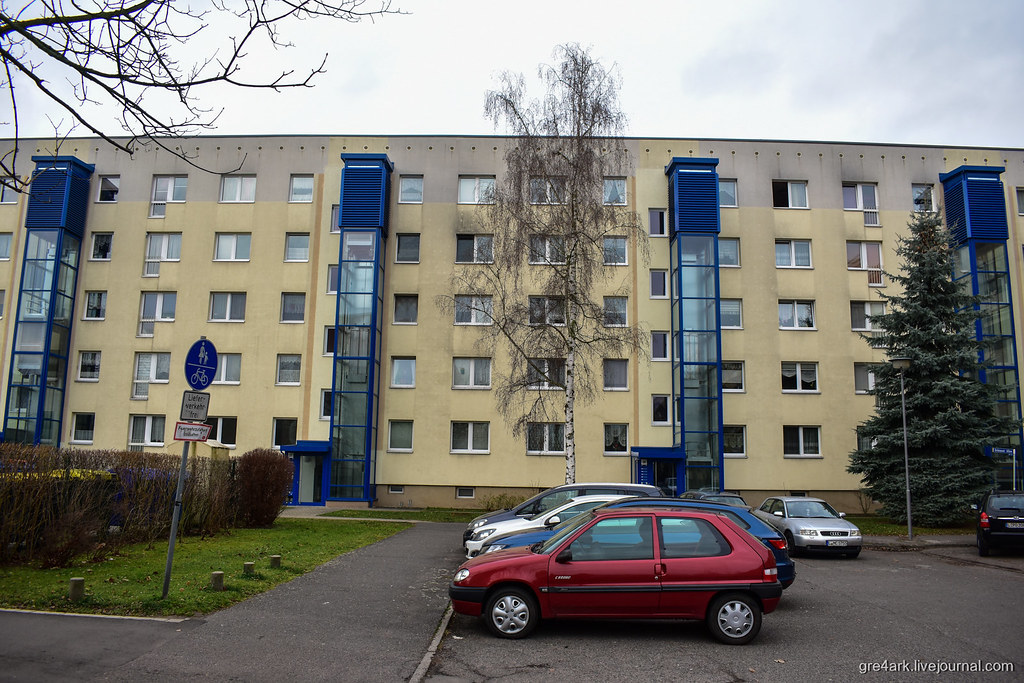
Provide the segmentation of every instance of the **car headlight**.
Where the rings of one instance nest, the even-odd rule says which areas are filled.
[[[483,549],[482,554],[486,554],[492,552],[504,549],[509,546],[498,544],[496,545],[491,545],[487,546]]]
[[[475,532],[471,538],[471,540],[476,541],[481,541],[494,533],[495,529],[486,529],[479,531]]]
[[[798,529],[798,534],[802,536],[807,536],[811,537],[818,536],[818,531],[815,529]]]
[[[486,524],[488,520],[485,518],[475,521],[470,524],[470,529],[473,530],[477,529],[482,526]]]
[[[858,528],[854,528],[850,530],[850,536],[861,536],[861,532]]]
[[[470,574],[469,569],[461,569],[455,574],[454,580],[456,583],[464,580],[468,578]]]

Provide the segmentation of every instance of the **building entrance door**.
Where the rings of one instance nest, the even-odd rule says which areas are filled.
[[[299,461],[296,470],[298,494],[297,503],[301,504],[318,503],[322,502],[323,480],[323,457],[307,455],[298,455]]]

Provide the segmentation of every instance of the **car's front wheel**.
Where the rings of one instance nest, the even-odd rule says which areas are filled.
[[[487,601],[482,616],[489,630],[496,636],[506,638],[523,638],[533,631],[540,619],[539,608],[533,596],[527,591],[521,588],[509,587],[496,590]]]
[[[721,642],[733,645],[747,644],[755,638],[761,627],[762,615],[760,606],[755,599],[750,596],[738,593],[721,595],[711,603],[706,616],[706,623],[713,636]]]
[[[794,536],[788,529],[784,534],[788,547],[788,551],[791,556],[795,556],[799,554],[800,550],[796,547]]]

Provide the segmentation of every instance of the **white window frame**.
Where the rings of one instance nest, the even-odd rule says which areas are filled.
[[[166,214],[166,205],[174,203],[185,203],[187,195],[188,175],[153,175],[149,218],[164,218]]]
[[[565,382],[566,360],[559,358],[530,358],[527,363],[526,378],[529,383],[526,387],[531,390],[563,390]],[[552,375],[561,380],[561,384],[556,381],[551,381]]]
[[[929,183],[912,183],[912,207],[914,212],[924,212],[931,213],[936,211],[935,194],[935,188],[933,184]],[[927,201],[922,200],[922,197],[926,197]]]
[[[528,263],[532,265],[542,265],[565,264],[564,237],[557,235],[531,235],[528,259]]]
[[[420,233],[397,233],[396,238],[395,263],[415,264],[420,262]],[[416,250],[416,255],[415,259],[404,259],[400,258],[402,251],[402,242],[405,240],[410,240],[410,238],[415,238]]]
[[[475,499],[475,487],[456,487],[456,499]]]
[[[859,211],[864,213],[864,225],[870,227],[880,227],[878,200],[878,187],[876,183],[867,183],[846,182],[842,184],[844,211]]]
[[[333,391],[329,388],[321,388],[320,393],[320,409],[318,419],[321,421],[327,421],[331,420],[333,400]]]
[[[651,394],[651,426],[670,426],[672,417],[671,404],[671,395],[665,394]],[[662,400],[665,402],[665,416],[664,420],[657,420],[655,416],[656,408],[655,403]]]
[[[876,241],[863,241],[850,240],[846,241],[847,249],[847,269],[867,271],[868,286],[880,287],[885,285],[884,276],[884,268],[882,242]],[[871,267],[867,265],[869,261],[868,256],[869,248],[877,249],[878,259],[878,267]],[[851,247],[857,248],[859,265],[851,266]]]
[[[245,320],[246,292],[223,292],[219,291],[210,293],[210,300],[208,322],[215,323],[243,323]],[[234,301],[240,297],[242,301],[242,318],[231,318]],[[224,318],[214,318],[216,301],[220,298],[224,298]]]
[[[215,240],[213,261],[232,262],[246,262],[250,261],[251,249],[251,233],[235,233],[219,232],[215,234]],[[240,243],[244,249],[244,255],[240,255]],[[227,251],[227,255],[223,254]]]
[[[146,234],[146,241],[143,277],[159,277],[161,262],[180,262],[182,238],[182,232],[151,232]]]
[[[99,175],[98,180],[96,203],[116,203],[120,189],[120,175]],[[104,198],[105,195],[110,198]]]
[[[780,209],[797,209],[804,210],[809,209],[809,198],[807,185],[807,181],[797,181],[774,179],[772,183],[773,208]],[[779,183],[786,183],[787,193],[787,206],[782,206],[775,205],[775,186]],[[799,200],[802,193],[803,205],[794,202]],[[795,188],[801,188],[800,192],[794,193]]]
[[[209,440],[218,442],[230,449],[234,449],[237,445],[237,435],[238,431],[237,416],[218,416],[208,418],[204,423],[211,426],[211,431],[209,436]],[[234,420],[234,439],[230,441],[225,439],[225,423],[230,420]]]
[[[418,294],[394,294],[394,314],[392,322],[393,325],[418,325]],[[399,302],[401,300],[407,302],[415,302],[414,310],[415,314],[412,320],[398,320]]]
[[[790,361],[782,361],[780,378],[782,383],[782,393],[787,394],[793,394],[797,393],[808,394],[820,394],[820,382],[818,362]],[[795,388],[785,388],[785,382],[787,365],[792,367],[794,373]],[[814,388],[803,388],[803,381],[805,370],[813,371]]]
[[[86,412],[80,413],[73,413],[71,423],[71,435],[70,442],[76,444],[90,444],[94,443],[96,422],[95,419],[95,413]],[[92,419],[92,426],[89,432],[88,438],[79,437],[79,433],[85,430],[79,428],[78,419],[88,417]]]
[[[300,324],[305,322],[305,310],[306,296],[304,292],[282,292],[281,297],[280,322],[283,324]],[[288,317],[288,312],[295,307],[295,301],[301,297],[300,317],[296,318]]]
[[[293,417],[274,417],[272,420],[272,448],[279,451],[283,445],[292,445],[297,441],[298,431],[298,419]],[[279,425],[283,427],[291,425],[292,429],[289,431],[294,431],[296,440],[289,443],[284,443],[278,442]]]
[[[603,359],[603,390],[607,392],[622,392],[629,391],[629,374],[628,359],[609,359]],[[621,368],[620,372],[623,376],[624,382],[621,386],[616,384],[609,384],[609,371],[613,368]]]
[[[779,312],[779,329],[786,330],[816,330],[816,308],[814,300],[792,299],[778,300]],[[798,314],[801,306],[808,306],[810,310],[811,321],[811,325],[800,325],[800,318]],[[783,319],[782,310],[784,306],[791,309],[789,317],[793,320],[793,326],[783,326]]]
[[[775,239],[775,265],[777,269],[813,269],[813,258],[811,240],[797,239]],[[807,260],[809,262],[805,265],[797,263],[798,258],[797,245],[806,245]],[[785,246],[788,257],[788,263],[779,263],[779,246]]]
[[[490,452],[490,440],[489,427],[490,423],[485,421],[452,421],[450,424],[450,453],[471,453],[486,454]],[[467,425],[466,448],[456,448],[455,439],[455,433],[456,425]],[[482,429],[486,432],[487,442],[486,447],[482,449],[473,447],[477,431]]]
[[[114,233],[112,232],[92,232],[90,243],[91,245],[89,261],[96,261],[107,262],[111,260],[112,254],[112,245]],[[106,256],[96,256],[97,248],[97,237],[104,237],[109,238]]]
[[[402,175],[399,179],[399,189],[398,204],[423,204],[424,179],[422,175]]]
[[[565,297],[528,296],[529,325],[545,325],[561,327],[566,324]]]
[[[629,434],[628,423],[605,423],[603,437],[603,455],[618,456],[629,455]],[[609,428],[623,433],[623,449],[610,449],[608,445]]]
[[[722,383],[722,389],[723,393],[745,393],[745,361],[726,360],[722,362],[722,370],[723,374]],[[738,366],[739,374],[739,388],[726,387],[725,373],[727,364],[730,365],[730,370],[735,370],[734,366]]]
[[[602,322],[605,327],[628,327],[628,297],[616,296],[607,296],[603,298],[603,318]]]
[[[530,203],[534,205],[556,205],[565,203],[566,189],[566,177],[562,176],[556,176],[542,177],[541,176],[529,178]]]
[[[161,447],[165,445],[166,421],[166,415],[151,415],[131,414],[129,420],[128,450],[133,451],[141,451],[148,447]],[[143,419],[143,439],[139,441],[132,441],[135,431],[136,419]],[[154,437],[159,430],[159,441]]]
[[[339,224],[340,220],[340,204],[333,204],[331,212],[331,222],[329,232],[332,233],[341,233],[341,228]]]
[[[452,388],[456,390],[489,390],[491,387],[491,358],[479,357],[453,357],[452,372]],[[463,384],[457,383],[456,378],[459,374],[459,366],[461,360],[466,367],[467,371],[466,375],[467,383]],[[480,365],[486,364],[486,369],[487,379],[486,383],[478,383],[477,377],[481,372]]]
[[[667,361],[671,360],[672,352],[670,345],[670,336],[668,331],[659,331],[655,330],[651,332],[651,340],[650,355],[652,361]],[[654,340],[656,336],[663,338],[664,355],[656,355],[656,349],[657,345]]]
[[[628,204],[627,194],[626,177],[607,177],[603,179],[603,205],[624,206]]]
[[[605,236],[603,239],[603,265],[608,266],[628,266],[628,239],[624,236]]]
[[[723,458],[732,458],[741,459],[747,457],[747,434],[746,425],[731,425],[727,424],[723,426]],[[730,429],[738,429],[741,436],[742,448],[741,452],[734,452],[725,451],[725,446],[728,440],[725,432]]]
[[[211,382],[212,384],[233,385],[240,385],[240,379],[241,353],[219,353],[217,369]],[[234,371],[238,375],[233,377],[229,375],[229,371]]]
[[[743,300],[736,298],[721,298],[719,304],[721,329],[743,329]],[[727,304],[731,308],[734,304],[738,314],[739,320],[737,325],[726,324],[725,316],[725,310]]]
[[[153,326],[157,323],[174,322],[174,314],[167,316],[167,305],[169,301],[176,312],[176,292],[142,292],[140,298],[140,305],[138,337],[153,337],[155,330]],[[146,307],[146,300],[154,296],[154,317],[145,319],[144,314]]]
[[[13,233],[9,232],[0,232],[0,261],[9,261],[11,257],[11,247],[13,240]]]
[[[416,384],[416,357],[402,356],[393,356],[391,359],[390,388],[402,389],[415,388]],[[404,377],[408,373],[410,377],[409,381],[404,381]]]
[[[20,193],[12,186],[18,182],[18,179],[12,176],[8,176],[4,178],[5,182],[0,184],[0,204],[16,204],[20,198]]]
[[[107,306],[107,291],[103,290],[93,290],[87,292],[84,300],[85,304],[83,311],[83,320],[104,320]],[[91,304],[94,297],[99,299],[101,305],[99,307],[100,311],[98,316],[89,316],[90,308],[97,308]]]
[[[495,198],[496,180],[494,176],[460,176],[458,182],[457,204],[494,204]]]
[[[785,453],[785,436],[783,440],[783,458],[821,458],[821,430],[820,426],[803,425],[783,425],[784,433],[786,428],[799,429],[798,434],[800,447],[798,453]],[[813,430],[817,435],[817,444],[818,448],[817,452],[809,452],[806,450],[807,440],[804,432],[809,430]]]
[[[526,454],[531,455],[564,455],[566,451],[565,442],[565,423],[553,422],[549,423],[537,422],[528,422],[526,429]],[[561,429],[561,449],[552,448],[552,443],[558,440],[557,433]],[[531,448],[531,444],[538,434],[541,438],[541,448]]]
[[[284,262],[309,262],[309,247],[310,237],[309,233],[299,233],[286,233],[285,238]],[[305,246],[293,246],[289,243],[294,239],[300,239],[305,238]],[[290,257],[291,252],[301,252],[303,255],[299,258]]]
[[[1016,187],[1017,213],[1019,215],[1024,215],[1024,187]]]
[[[102,357],[102,351],[79,351],[78,368],[76,381],[94,383],[100,381],[100,376]],[[95,376],[84,376],[83,371],[86,364],[86,356],[90,357],[90,366],[95,365]]]
[[[455,295],[455,325],[491,325],[493,321],[493,301],[491,295]],[[461,312],[463,319],[459,320]],[[468,312],[468,318],[464,317]]]
[[[327,266],[326,289],[326,294],[336,294],[340,285],[340,270],[338,264],[330,264]]]
[[[458,234],[456,237],[456,250],[455,263],[464,264],[482,264],[493,263],[493,235],[487,234]],[[460,243],[464,243],[471,240],[472,246],[472,255],[470,260],[460,259]]]
[[[879,315],[884,315],[885,311],[885,303],[873,301],[851,301],[851,316],[850,321],[851,327],[851,331],[864,332],[877,331],[873,326],[868,316]],[[854,308],[859,308],[864,318],[864,327],[858,327],[854,325]],[[872,313],[871,309],[876,307],[881,310],[877,313]]]
[[[651,208],[648,211],[648,233],[649,237],[667,237],[667,209]]]
[[[719,237],[718,243],[719,259],[719,266],[723,268],[737,268],[741,267],[740,245],[740,238],[736,237]],[[736,263],[728,263],[723,260],[722,255],[722,244],[727,242],[730,243],[735,243]]]
[[[415,429],[414,420],[403,420],[394,419],[389,420],[388,435],[388,445],[387,450],[390,452],[399,452],[410,453],[414,451],[414,433]],[[408,447],[402,446],[396,446],[394,443],[394,427],[397,425],[408,425],[409,431],[409,443]]]
[[[854,378],[855,394],[861,395],[868,394],[874,389],[876,379],[874,371],[871,369],[874,364],[870,363],[854,362]],[[863,384],[865,388],[858,387],[859,384]]]
[[[738,185],[736,179],[724,179],[720,178],[718,183],[719,189],[719,206],[725,208],[738,208]],[[731,195],[732,203],[727,203],[724,197],[722,190],[723,186],[728,186],[731,185],[732,190]]]
[[[256,174],[228,174],[221,176],[219,203],[255,203]]]
[[[149,384],[168,384],[170,380],[170,364],[171,354],[167,352],[136,352],[133,364],[133,382],[131,400],[146,400],[149,396]],[[143,359],[146,359],[147,367],[143,370]],[[163,372],[160,371],[163,363]]]
[[[292,354],[277,354],[275,369],[275,386],[301,386],[302,368],[301,354]],[[298,378],[294,381],[290,380],[282,380],[282,372],[287,369],[282,366],[283,361],[291,361],[298,358],[298,366],[294,371]],[[291,368],[286,370],[290,372]]]
[[[315,189],[314,174],[293,174],[290,176],[289,189],[289,203],[312,203]],[[307,193],[304,182],[296,182],[309,180]]]

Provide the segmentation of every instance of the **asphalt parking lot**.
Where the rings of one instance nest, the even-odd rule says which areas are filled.
[[[777,611],[765,616],[763,630],[752,644],[740,647],[717,644],[700,622],[545,622],[528,639],[512,641],[493,638],[476,619],[454,614],[425,680],[438,682],[502,680],[579,682],[637,680],[736,681],[960,680],[1017,681],[1024,670],[1024,650],[1021,646],[1024,616],[1024,553],[996,555],[981,563],[973,547],[945,547],[922,551],[900,552],[865,550],[858,559],[799,558],[797,581],[785,593]],[[993,667],[1009,663],[1013,672],[954,672],[950,668]]]

